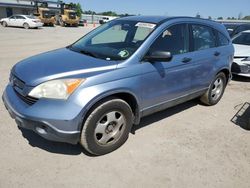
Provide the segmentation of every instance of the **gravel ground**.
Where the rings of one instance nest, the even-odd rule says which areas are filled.
[[[248,188],[250,184],[250,132],[243,128],[231,122],[231,120],[245,102],[250,102],[250,80],[238,77],[230,82],[220,103],[212,107],[203,106],[196,100],[188,102],[178,106],[150,116],[143,119],[140,125],[135,127],[126,144],[116,151],[107,155],[99,157],[91,157],[84,152],[79,145],[72,145],[47,141],[32,132],[25,130],[19,130],[14,120],[11,118],[0,101],[0,143],[0,188],[13,187],[62,187],[160,187],[191,187],[232,188],[238,187],[243,188]],[[15,63],[25,58],[35,54],[65,46],[73,42],[93,28],[63,28],[59,27],[27,30],[16,28],[6,28],[0,27],[0,93],[2,93],[7,83],[10,70]]]

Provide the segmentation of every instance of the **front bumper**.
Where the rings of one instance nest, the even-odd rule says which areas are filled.
[[[81,118],[77,115],[72,120],[68,120],[55,114],[54,118],[46,119],[51,116],[52,118],[51,113],[58,108],[59,112],[63,110],[60,106],[56,107],[50,112],[41,106],[45,106],[41,104],[39,109],[39,104],[35,104],[30,106],[23,102],[16,94],[13,88],[9,84],[5,90],[2,97],[4,104],[10,115],[16,121],[18,126],[23,128],[28,129],[33,131],[44,138],[48,140],[60,142],[64,142],[72,144],[77,144],[79,140],[80,136],[80,132],[78,129]],[[48,113],[47,117],[44,111]]]
[[[241,76],[250,77],[250,65],[236,62],[233,62],[232,67],[232,74],[233,74]]]

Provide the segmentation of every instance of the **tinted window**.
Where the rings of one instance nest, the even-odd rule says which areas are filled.
[[[224,46],[229,44],[229,40],[226,38],[228,37],[226,37],[222,34],[219,32],[218,33],[218,46]]]
[[[250,45],[250,33],[242,33],[240,34],[233,39],[233,43],[236,44],[246,45]]]
[[[10,19],[16,19],[16,16],[12,16],[10,17],[8,18]]]
[[[170,52],[172,55],[181,54],[188,52],[188,33],[187,26],[184,24],[178,24],[180,25],[175,25],[169,28],[162,33],[156,40],[153,44],[150,49],[150,52],[157,51],[163,51]]]
[[[22,16],[16,16],[16,19],[26,19]]]
[[[194,51],[207,49],[212,48],[216,46],[215,41],[215,36],[212,29],[206,26],[198,25],[192,25],[193,44],[194,50]]]

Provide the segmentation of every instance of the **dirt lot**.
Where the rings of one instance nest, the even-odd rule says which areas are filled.
[[[218,105],[211,107],[202,106],[197,100],[189,102],[153,115],[143,119],[140,125],[135,127],[129,139],[124,146],[112,153],[101,157],[91,157],[84,152],[79,145],[75,146],[47,141],[30,131],[20,131],[5,109],[1,100],[0,105],[0,184],[0,188],[13,187],[88,187],[173,187],[190,187],[233,188],[237,187],[246,188],[250,186],[250,132],[231,122],[231,120],[245,102],[250,102],[250,80],[240,78],[236,78],[226,89],[224,97]],[[76,40],[92,28],[47,28],[36,30],[27,30],[15,28],[0,28],[0,95],[8,82],[8,78],[11,67],[17,62],[29,56],[42,52],[65,46]]]

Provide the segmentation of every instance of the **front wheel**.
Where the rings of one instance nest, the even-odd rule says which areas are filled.
[[[3,21],[2,24],[3,27],[7,27],[8,26],[7,22]]]
[[[28,23],[24,23],[23,26],[25,29],[29,29],[29,24]]]
[[[90,113],[85,122],[82,129],[80,144],[89,152],[95,155],[103,155],[111,152],[115,150],[125,143],[129,135],[133,122],[133,113],[130,107],[126,102],[122,100],[117,98],[112,98],[114,99],[107,100],[103,102],[99,105]]]
[[[200,98],[201,101],[207,105],[212,106],[210,105],[214,105],[218,103],[223,95],[226,85],[226,78],[225,74],[221,72],[222,73],[217,74],[206,93]]]

